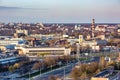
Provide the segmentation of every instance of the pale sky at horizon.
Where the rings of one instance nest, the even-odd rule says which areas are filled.
[[[0,0],[0,6],[9,7],[17,7],[24,8],[21,10],[0,10],[0,23],[1,21],[14,22],[23,22],[21,21],[30,22],[65,22],[72,22],[81,23],[86,22],[84,23],[91,22],[91,19],[94,18],[96,19],[96,22],[100,23],[120,23],[120,0]],[[26,9],[26,8],[30,8],[31,9]],[[9,15],[8,13],[9,11]]]

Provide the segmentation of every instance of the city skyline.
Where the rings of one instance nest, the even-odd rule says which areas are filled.
[[[52,23],[90,23],[92,18],[94,18],[96,19],[96,23],[119,23],[119,21],[120,15],[119,17],[120,11],[119,9],[120,5],[120,1],[118,0],[110,0],[112,1],[106,0],[102,0],[98,1],[94,0],[58,0],[43,0],[45,1],[37,0],[20,0],[22,1],[14,0],[9,0],[11,1],[5,0],[0,0],[0,12],[1,10],[0,17],[0,22],[35,22]]]
[[[97,79],[101,80],[105,79],[108,80],[116,80],[116,79],[120,80],[120,20],[119,22],[120,17],[119,0],[43,0],[45,1],[39,0],[0,0],[0,76],[0,80],[34,80],[75,80],[93,80]]]

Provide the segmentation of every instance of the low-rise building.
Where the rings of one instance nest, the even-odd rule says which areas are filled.
[[[45,48],[41,47],[14,47],[19,50],[20,50],[21,54],[22,54],[22,53],[32,57],[33,55],[33,57],[37,57],[38,55],[42,55],[40,56],[45,55],[70,55],[71,49],[70,48],[60,47],[43,47]]]
[[[89,45],[91,47],[97,45],[97,42],[95,41],[84,41],[80,44],[83,46],[85,46]]]
[[[0,45],[13,45],[24,44],[25,42],[25,40],[21,38],[8,38],[6,39],[7,38],[0,40]]]
[[[100,38],[101,40],[105,40],[105,34],[101,34],[96,36],[98,37],[96,38]]]
[[[100,46],[96,44],[98,44],[98,42],[96,41],[84,41],[80,44],[83,46],[88,46],[93,50],[91,51],[95,51],[99,52],[100,48]]]
[[[95,29],[95,31],[100,31],[105,32],[106,30],[107,25],[97,25]]]

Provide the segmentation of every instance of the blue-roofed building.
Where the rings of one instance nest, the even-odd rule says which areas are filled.
[[[15,45],[6,45],[6,47],[5,45],[6,49],[14,49]]]
[[[105,40],[96,40],[98,45],[107,45],[108,42]]]
[[[24,45],[26,42],[27,41],[21,38],[8,38],[6,39],[0,40],[0,46],[3,46],[7,49],[15,49],[13,48],[17,45]]]
[[[12,38],[8,39],[9,38],[2,40],[0,40],[0,45],[13,45],[24,44],[26,41],[24,39],[20,38]]]

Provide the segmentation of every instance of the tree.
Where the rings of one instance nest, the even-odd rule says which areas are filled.
[[[56,80],[56,77],[52,75],[50,77],[49,75],[49,80]]]
[[[120,41],[117,46],[119,49],[120,47]]]
[[[103,57],[100,57],[99,67],[101,71],[102,70],[106,67],[105,57],[101,56]]]
[[[46,66],[50,67],[51,65],[55,65],[57,63],[55,59],[56,58],[51,57],[47,57],[44,59],[44,64],[45,62]]]
[[[9,70],[10,72],[14,72],[15,68],[14,70],[14,66],[10,65],[12,66],[9,66]]]
[[[91,64],[87,64],[86,67],[86,72],[88,78],[89,76],[89,78],[94,75],[96,71],[98,68],[98,63],[96,62],[92,62]]]
[[[36,62],[33,66],[32,69],[35,69],[33,70],[38,69],[42,66],[41,65],[40,62]]]
[[[114,40],[113,39],[109,39],[108,43],[107,44],[107,45],[112,46],[114,42]]]
[[[13,66],[15,69],[20,68],[20,64],[19,63],[15,63]]]
[[[101,70],[98,68],[95,73],[96,74],[98,74]]]
[[[84,80],[88,77],[87,76],[86,70],[85,73],[84,71],[80,77],[82,80]]]
[[[90,45],[87,45],[86,47],[86,51],[89,53],[91,49]]]
[[[74,80],[78,80],[80,77],[82,73],[81,69],[79,68],[75,68],[77,67],[73,68],[73,69],[70,75],[71,75],[71,76]]]
[[[24,65],[24,64],[28,62],[26,61],[22,61],[20,62],[19,63],[20,67]]]

